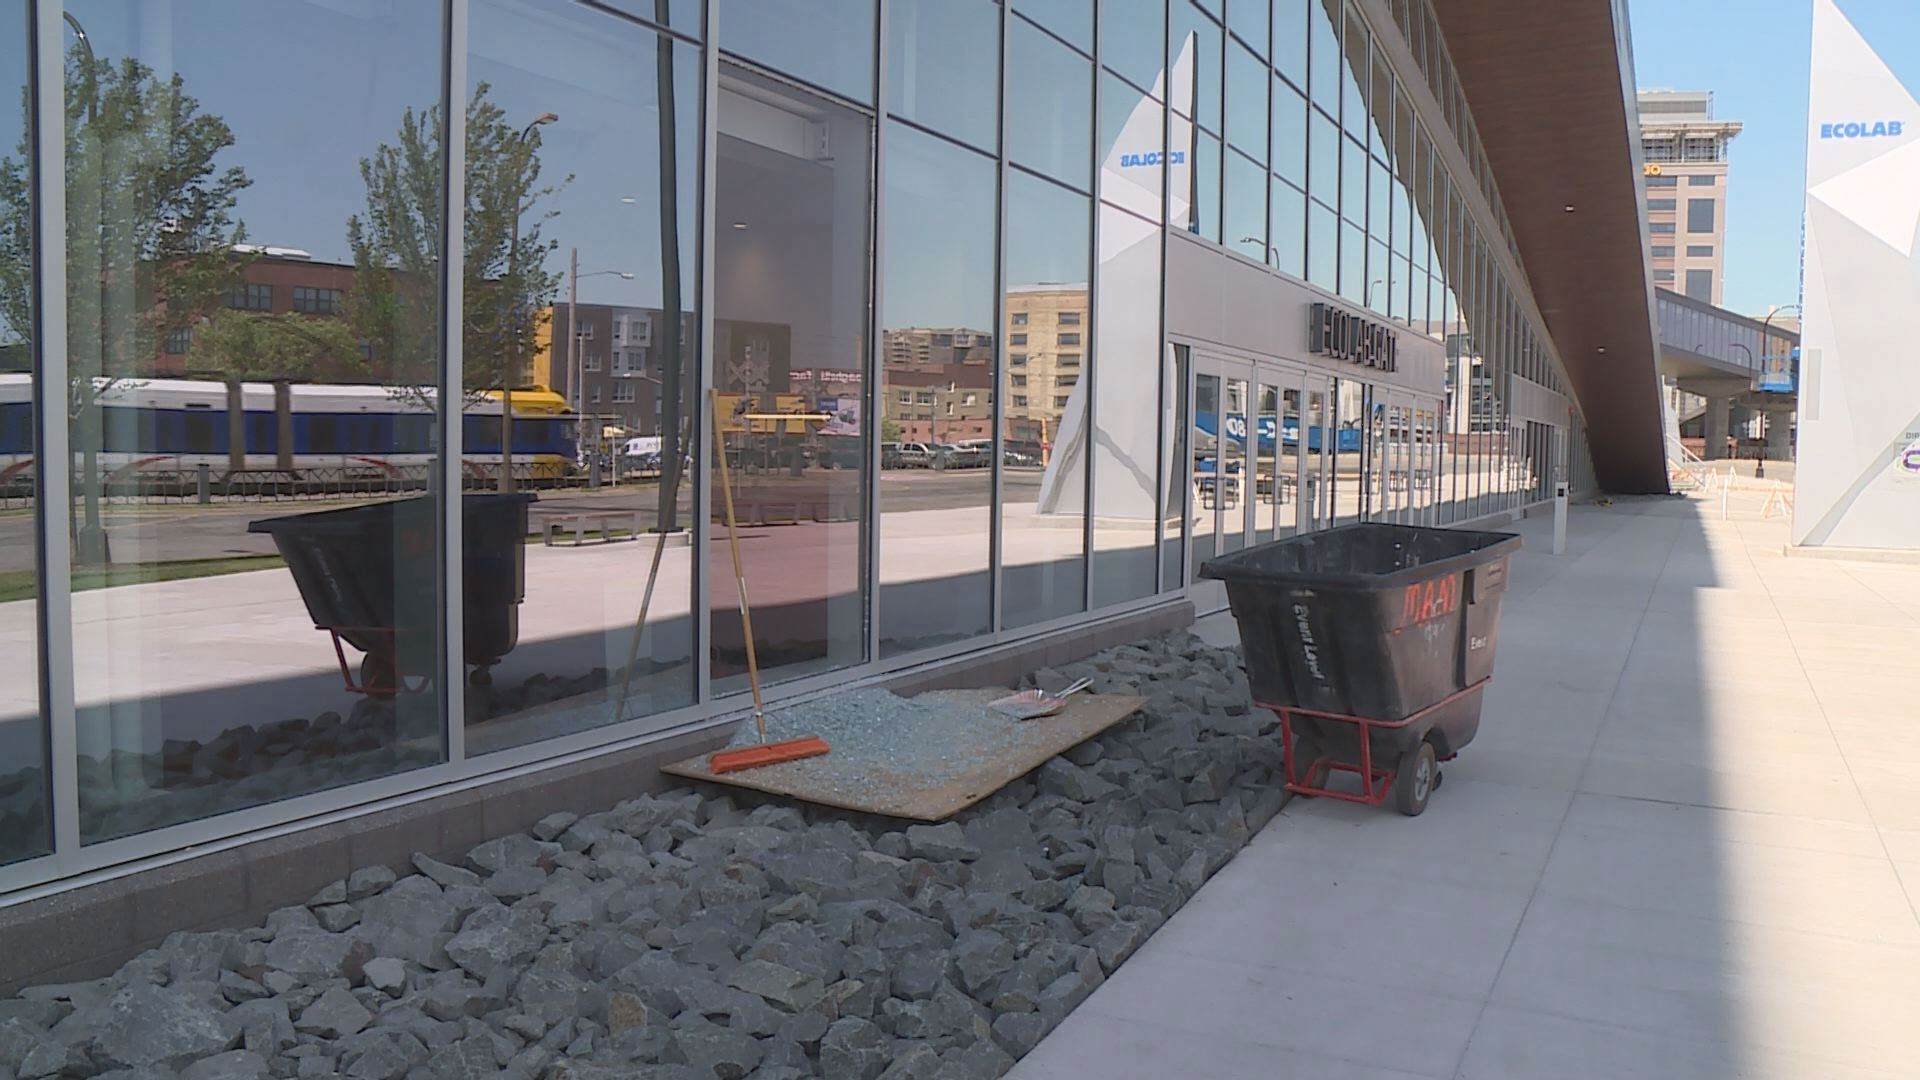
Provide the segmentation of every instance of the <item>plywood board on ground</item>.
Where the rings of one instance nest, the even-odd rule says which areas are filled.
[[[1146,700],[1135,696],[1075,695],[1058,715],[1019,722],[987,708],[987,703],[1007,693],[1003,689],[935,691],[900,701],[913,715],[896,725],[860,722],[835,729],[833,697],[807,706],[806,716],[770,715],[769,738],[778,740],[802,734],[819,734],[833,746],[829,755],[725,774],[712,773],[705,754],[664,767],[669,775],[738,787],[843,809],[929,822],[941,821],[976,803],[1065,750],[1100,733],[1136,712]],[[872,703],[878,691],[858,691],[844,700]],[[806,731],[810,715],[814,727],[828,730]]]

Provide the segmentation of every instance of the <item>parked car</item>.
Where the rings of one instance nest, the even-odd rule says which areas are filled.
[[[983,468],[991,464],[991,449],[972,445],[938,444],[932,451],[931,467],[940,470]]]
[[[923,468],[932,467],[934,458],[934,449],[927,444],[919,442],[882,443],[882,468]]]
[[[812,451],[813,462],[817,467],[829,469],[860,469],[864,460],[863,440],[857,436],[822,437],[819,445]],[[886,451],[883,445],[883,467],[885,467]]]

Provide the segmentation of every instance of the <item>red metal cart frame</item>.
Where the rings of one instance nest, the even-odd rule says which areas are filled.
[[[1484,687],[1492,680],[1488,676],[1400,720],[1383,720],[1288,706],[1258,703],[1279,716],[1281,722],[1286,790],[1295,793],[1353,802],[1375,807],[1383,806],[1392,790],[1396,769],[1375,769],[1370,737],[1374,729],[1401,729],[1417,724],[1434,712]],[[1293,722],[1295,715],[1353,724],[1359,728],[1360,761],[1356,764],[1336,760],[1324,753],[1308,764],[1303,777],[1296,761]],[[1308,784],[1304,779],[1317,773],[1323,764],[1328,778],[1335,772],[1353,773],[1361,777],[1363,791],[1359,794]],[[1457,755],[1450,753],[1438,760],[1447,761]]]

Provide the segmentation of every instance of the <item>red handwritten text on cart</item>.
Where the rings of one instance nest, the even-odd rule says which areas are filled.
[[[1458,609],[1460,596],[1459,579],[1458,575],[1449,575],[1440,578],[1407,586],[1403,596],[1403,607],[1400,623],[1401,627],[1418,624],[1452,613]]]

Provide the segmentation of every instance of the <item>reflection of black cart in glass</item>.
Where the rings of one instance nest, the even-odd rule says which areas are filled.
[[[436,645],[440,608],[436,563],[439,505],[429,496],[253,521],[248,531],[270,534],[294,578],[316,627],[330,634],[347,690],[389,697],[412,681],[424,684],[439,670]],[[463,654],[475,686],[490,683],[489,669],[517,645],[519,604],[523,598],[528,510],[533,494],[484,494],[463,496]],[[355,684],[341,641],[365,653]]]
[[[1417,815],[1440,780],[1438,762],[1451,759],[1478,731],[1484,686],[1491,678],[1509,559],[1521,539],[1510,534],[1362,523],[1256,546],[1206,562],[1201,575],[1224,581],[1241,637],[1255,703],[1280,715],[1288,790],[1379,806],[1392,796],[1402,813]],[[1360,794],[1326,787],[1332,772],[1353,773],[1361,779]]]

